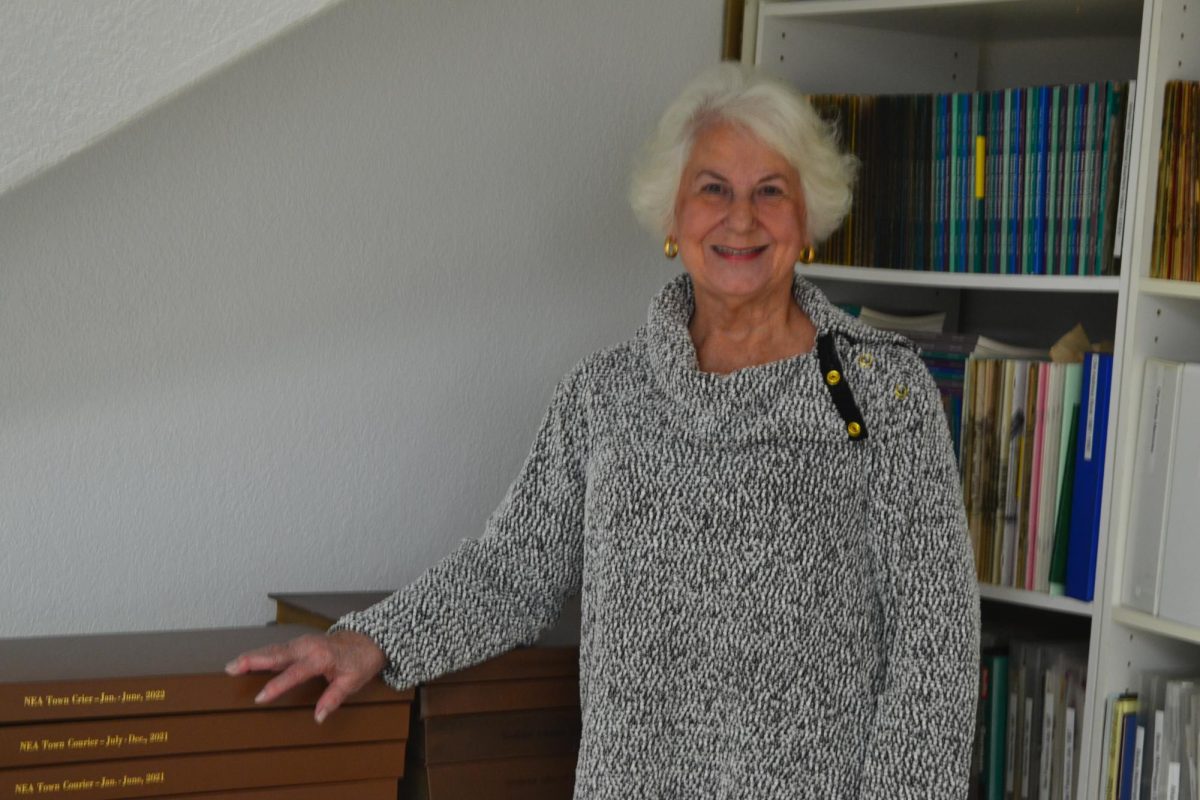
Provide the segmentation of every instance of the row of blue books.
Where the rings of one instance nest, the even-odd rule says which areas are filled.
[[[824,244],[817,257],[825,263],[937,271],[1006,274],[1105,275],[1117,274],[1123,174],[1132,83],[1097,82],[965,93],[879,96],[812,95],[817,111],[836,125],[844,143],[862,162],[852,211],[841,229]]]

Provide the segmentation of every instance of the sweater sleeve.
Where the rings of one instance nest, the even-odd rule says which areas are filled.
[[[381,677],[394,688],[405,688],[488,659],[518,645],[533,643],[541,632],[555,622],[566,598],[579,591],[582,565],[582,536],[586,434],[574,383],[569,375],[558,387],[521,472],[490,519],[481,538],[466,541],[409,586],[364,611],[346,615],[329,630],[353,630],[374,639],[388,659]]]
[[[882,602],[890,635],[883,685],[864,768],[861,798],[904,800],[911,798],[946,800],[966,797],[978,685],[979,598],[956,464],[945,418],[932,377],[922,366],[913,380],[909,401],[914,403],[915,421],[905,433],[888,488],[889,507],[883,519],[889,528]]]

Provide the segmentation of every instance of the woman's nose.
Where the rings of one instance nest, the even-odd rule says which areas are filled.
[[[733,199],[730,205],[726,219],[726,224],[729,229],[740,232],[752,229],[756,223],[755,212],[750,198],[746,197]]]

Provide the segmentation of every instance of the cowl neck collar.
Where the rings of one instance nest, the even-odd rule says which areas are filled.
[[[695,306],[694,287],[689,276],[683,273],[666,285],[651,302],[644,333],[650,365],[661,388],[695,413],[710,417],[709,423],[718,424],[723,420],[765,414],[813,396],[826,394],[820,375],[815,350],[783,359],[722,374],[701,372],[689,327]],[[813,322],[817,334],[834,333],[836,339],[897,341],[897,336],[876,331],[836,307],[813,285],[798,275],[793,280],[792,297]],[[846,345],[838,341],[839,350]]]

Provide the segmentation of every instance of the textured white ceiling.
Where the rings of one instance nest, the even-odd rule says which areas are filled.
[[[340,0],[88,0],[6,0],[0,4],[0,154],[0,195],[138,116],[149,107]]]

